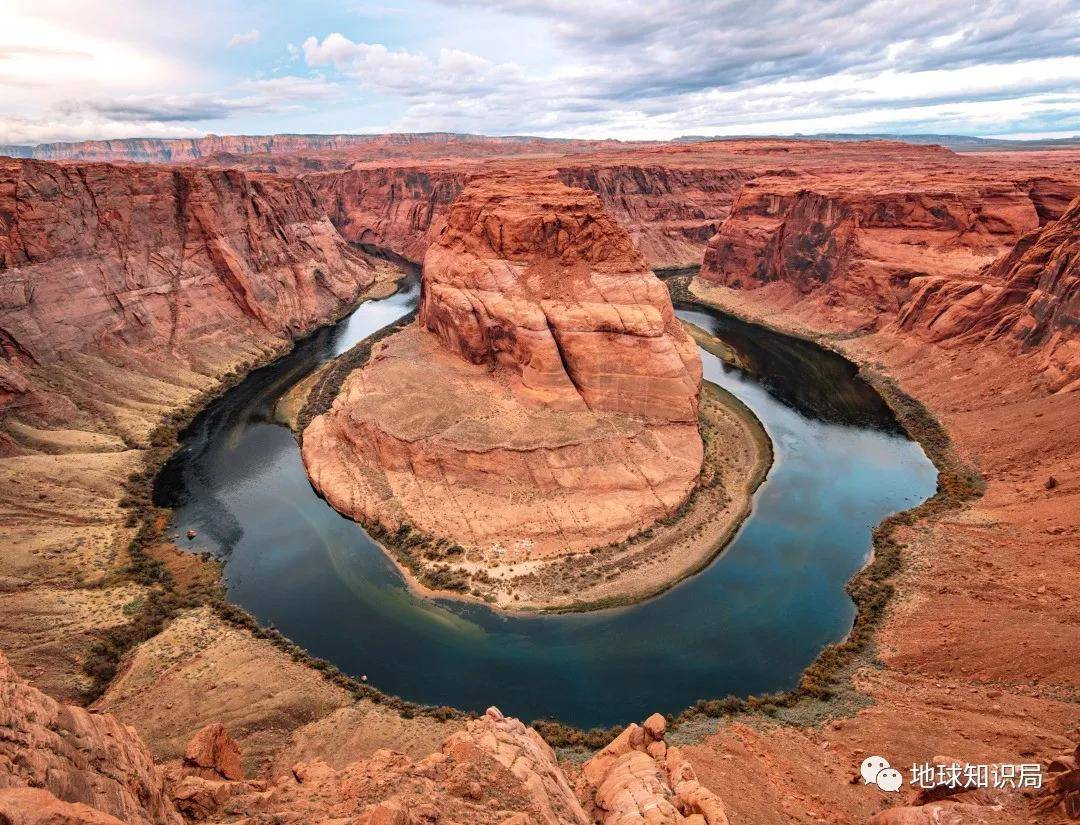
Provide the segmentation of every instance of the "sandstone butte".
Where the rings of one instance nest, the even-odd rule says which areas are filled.
[[[347,377],[331,407],[303,431],[303,458],[313,483],[337,510],[395,533],[403,524],[466,548],[466,568],[511,559],[528,563],[616,543],[678,510],[696,483],[703,455],[697,420],[701,365],[696,347],[676,319],[666,288],[650,271],[625,230],[605,211],[595,193],[565,186],[550,176],[477,176],[456,198],[443,228],[425,256],[418,322],[378,344],[367,364]]]
[[[1076,356],[1075,199],[1080,193],[1080,151],[955,154],[936,146],[768,140],[652,145],[479,148],[463,139],[451,150],[385,141],[383,146],[251,153],[239,142],[192,165],[150,166],[0,160],[0,339],[3,391],[0,472],[0,647],[33,687],[3,670],[2,730],[39,731],[0,738],[3,815],[19,823],[61,804],[69,822],[169,820],[180,805],[214,807],[240,783],[269,792],[298,765],[323,760],[335,773],[360,765],[361,785],[330,779],[323,797],[361,786],[372,809],[399,792],[401,772],[373,754],[390,747],[417,766],[466,724],[401,714],[353,694],[208,606],[185,607],[130,651],[91,714],[52,700],[85,701],[87,653],[100,634],[133,626],[131,611],[152,587],[125,574],[134,525],[127,475],[144,473],[153,431],[240,371],[288,347],[293,337],[347,309],[380,273],[347,242],[370,243],[420,260],[443,227],[454,198],[474,173],[553,171],[563,182],[593,189],[653,267],[705,262],[690,289],[701,298],[749,319],[818,339],[908,394],[940,422],[947,434],[924,441],[947,469],[975,466],[986,484],[981,495],[920,516],[896,532],[903,567],[888,582],[896,590],[874,635],[874,661],[855,659],[813,712],[798,705],[783,716],[810,725],[691,717],[675,731],[701,784],[716,793],[732,823],[1059,822],[1076,808],[1076,710],[1080,480]],[[976,793],[932,802],[908,790],[889,798],[852,780],[861,759],[884,748],[890,761],[1038,762],[1048,767],[1046,794]],[[184,803],[154,778],[146,756],[182,767],[188,741],[217,721],[238,741],[247,780],[189,778]],[[493,763],[482,761],[467,768],[495,809],[523,811]],[[150,548],[173,574],[171,588],[182,593],[200,563],[161,542]],[[379,813],[382,822],[422,821],[425,811],[401,798]],[[63,779],[53,786],[32,777],[97,767],[108,777]],[[290,784],[276,810],[313,819]],[[134,158],[98,144],[85,149],[101,160]],[[631,773],[650,783],[647,766],[630,753]],[[585,794],[582,811],[598,820],[597,796]],[[61,771],[45,754],[64,745]],[[153,815],[121,808],[133,797]],[[187,814],[241,820],[247,813]],[[563,775],[577,788],[576,768],[564,764]],[[403,787],[430,788],[422,775]]]

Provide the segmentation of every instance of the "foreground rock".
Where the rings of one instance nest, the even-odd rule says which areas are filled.
[[[287,772],[245,781],[240,770],[240,750],[223,726],[215,722],[197,734],[187,746],[184,761],[158,767],[135,731],[109,716],[58,704],[18,678],[0,655],[0,821],[20,825],[68,823],[87,825],[179,825],[184,821],[294,824],[331,821],[364,825],[421,825],[425,823],[488,825],[580,825],[636,822],[626,801],[632,797],[647,811],[659,806],[669,818],[648,817],[648,823],[727,823],[720,800],[698,783],[693,770],[677,750],[663,745],[663,717],[652,716],[642,729],[635,724],[585,767],[581,792],[592,815],[579,800],[550,747],[536,731],[492,708],[446,739],[436,751],[415,759],[385,748],[336,769],[321,759],[292,763]]]
[[[377,344],[367,364],[346,379],[331,407],[304,430],[303,457],[314,484],[339,511],[392,533],[411,530],[447,539],[451,546],[431,549],[433,566],[467,550],[466,561],[484,567],[493,559],[529,564],[621,541],[650,523],[675,513],[693,489],[703,458],[697,420],[701,367],[696,348],[675,318],[665,287],[647,268],[626,233],[603,210],[595,194],[565,187],[548,176],[519,178],[489,177],[473,181],[456,201],[446,226],[426,256],[419,322]]]
[[[165,823],[180,825],[183,821],[168,795],[163,775],[135,730],[117,721],[112,715],[93,714],[82,709],[58,703],[20,679],[0,653],[0,819],[13,822],[122,822],[138,825]],[[91,816],[82,806],[107,816]]]
[[[614,740],[583,766],[582,775],[591,810],[602,825],[634,825],[639,822],[654,825],[728,825],[727,815],[719,797],[700,783],[693,768],[679,748],[668,746],[665,741],[666,721],[662,715],[654,714],[641,725],[631,724]]]

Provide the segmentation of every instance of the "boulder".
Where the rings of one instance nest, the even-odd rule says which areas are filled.
[[[190,741],[185,749],[184,764],[194,775],[207,779],[239,780],[245,778],[239,746],[229,735],[221,723],[211,723],[199,731]]]

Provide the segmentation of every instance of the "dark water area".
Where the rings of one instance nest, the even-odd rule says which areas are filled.
[[[419,598],[408,591],[397,569],[358,525],[342,517],[314,493],[303,470],[296,441],[270,414],[278,397],[307,372],[415,308],[419,291],[414,277],[405,290],[385,300],[363,304],[347,319],[302,341],[292,353],[252,374],[202,412],[182,437],[182,448],[159,474],[155,492],[157,503],[174,508],[173,531],[197,530],[188,547],[222,557],[229,598],[310,651],[385,691],[418,702],[479,710],[493,704],[523,719],[554,718],[583,728],[637,720],[654,711],[677,712],[699,699],[790,689],[824,646],[843,638],[851,628],[855,610],[843,587],[869,557],[872,527],[886,515],[924,501],[935,489],[936,472],[918,445],[899,433],[887,408],[846,361],[815,346],[697,308],[679,307],[679,316],[721,336],[738,356],[739,369],[702,350],[705,377],[736,395],[758,415],[774,443],[775,463],[755,498],[754,510],[729,546],[707,569],[651,601],[624,608],[577,615],[507,615],[476,604]]]
[[[814,419],[842,424],[857,424],[898,434],[902,431],[892,411],[878,393],[858,376],[858,368],[846,359],[833,355],[814,343],[795,337],[769,331],[729,315],[709,311],[698,305],[675,302],[677,315],[722,339],[731,349],[737,366],[746,374],[753,377],[783,403]]]

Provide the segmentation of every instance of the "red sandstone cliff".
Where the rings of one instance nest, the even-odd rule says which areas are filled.
[[[306,179],[322,208],[346,240],[390,250],[410,260],[421,261],[431,240],[441,229],[450,204],[464,186],[469,172],[453,168],[382,167],[354,169],[346,172],[309,175]]]
[[[1080,389],[1080,242],[1080,198],[1075,199],[1060,217],[1023,236],[1013,247],[981,272],[976,280],[960,281],[931,276],[912,280],[913,296],[897,318],[899,327],[934,342],[977,343],[996,340],[1015,340],[1024,351],[1039,350],[1051,389],[1066,391]]]
[[[1023,234],[1039,226],[1039,212],[1026,191],[1011,183],[943,185],[933,180],[877,181],[870,177],[836,176],[823,180],[791,175],[754,179],[741,190],[730,215],[706,249],[701,275],[709,281],[740,289],[750,289],[773,283],[784,284],[801,296],[811,295],[870,324],[895,312],[906,297],[910,280],[933,273],[952,278],[976,270]]]
[[[456,199],[446,226],[426,255],[419,323],[437,335],[445,346],[473,363],[491,363],[515,375],[524,394],[539,396],[545,403],[572,409],[624,412],[667,421],[695,421],[702,367],[695,346],[675,318],[665,286],[651,274],[625,230],[605,211],[598,196],[542,179],[497,178],[477,180]]]
[[[591,190],[598,194],[606,210],[624,226],[651,267],[666,268],[699,265],[704,247],[726,217],[740,188],[754,174],[745,170],[726,168],[675,168],[658,165],[619,164],[607,166],[565,166],[558,170],[559,179],[570,186]]]
[[[238,171],[52,164],[35,161],[5,161],[0,164],[0,399],[6,407],[27,399],[36,369],[76,353],[91,354],[143,373],[160,371],[165,360],[198,372],[233,363],[236,358],[278,350],[286,341],[332,318],[355,300],[359,290],[373,281],[372,265],[348,246],[317,207],[313,193],[301,182],[247,175]]]
[[[475,178],[454,202],[446,224],[426,255],[419,323],[380,343],[365,366],[349,375],[329,410],[313,420],[303,434],[303,457],[314,484],[342,513],[395,530],[404,522],[494,557],[546,558],[618,541],[677,509],[693,488],[703,457],[696,416],[701,367],[695,346],[677,322],[665,287],[648,269],[626,232],[605,212],[596,194],[564,186],[551,176],[494,176]]]

